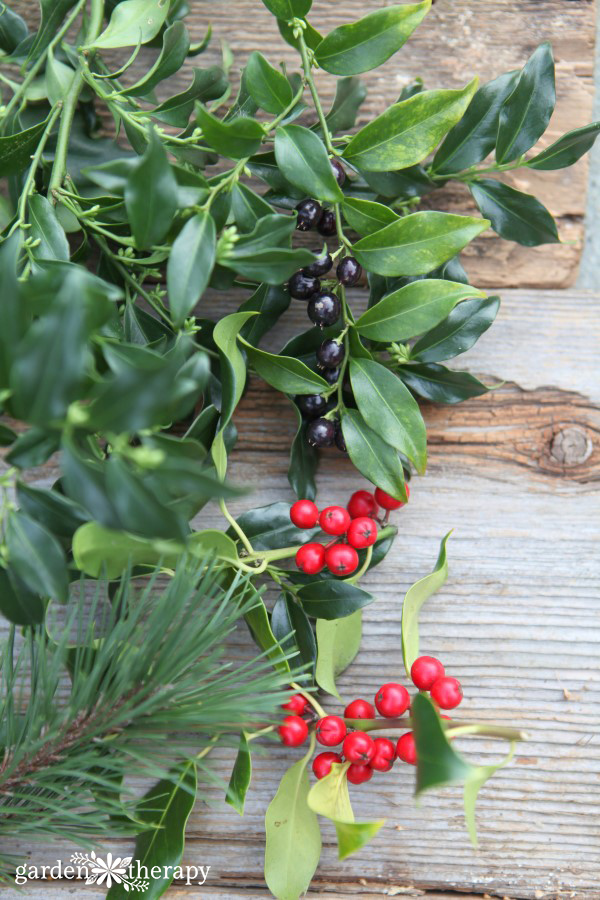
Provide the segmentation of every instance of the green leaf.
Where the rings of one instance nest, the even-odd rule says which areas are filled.
[[[513,71],[502,75],[479,88],[462,118],[449,132],[434,157],[431,170],[437,174],[457,173],[485,159],[495,149],[500,110],[506,99],[514,89],[519,72]]]
[[[7,54],[11,54],[16,48],[28,35],[28,30],[26,22],[22,18],[22,17],[9,8],[4,2],[0,6],[0,49]]]
[[[239,242],[234,248],[229,257],[219,259],[220,264],[252,280],[264,282],[270,285],[280,285],[285,281],[296,271],[314,261],[314,255],[304,248],[270,247],[255,249]]]
[[[446,736],[439,717],[429,697],[422,693],[418,693],[411,702],[411,714],[417,753],[417,765],[416,796],[432,788],[462,782],[472,775],[474,767],[467,763],[451,746]]]
[[[297,544],[305,543],[313,539],[320,530],[318,526],[308,529],[300,529],[293,525],[290,519],[290,504],[284,501],[278,501],[270,505],[249,510],[237,517],[237,522],[257,551],[265,551],[282,548]],[[231,527],[227,533],[235,539],[236,535]]]
[[[431,7],[431,0],[424,0],[420,3],[407,5],[396,5],[372,12],[354,23],[340,26],[329,33],[319,45],[315,54],[316,63],[330,73],[337,75],[353,75],[376,68],[381,65],[400,49],[423,19]]]
[[[283,592],[277,600],[271,614],[271,626],[273,633],[287,653],[293,650],[296,654],[292,659],[294,667],[302,666],[304,673],[312,679],[316,656],[316,644],[313,629],[309,620],[303,609],[289,592]]]
[[[166,566],[174,566],[185,551],[185,546],[168,541],[157,541],[128,534],[126,532],[107,528],[94,522],[90,522],[77,529],[73,537],[72,547],[74,563],[79,570],[95,578],[104,577],[108,579],[116,579],[130,566],[146,565],[154,567],[160,562]]]
[[[258,646],[264,651],[276,671],[285,676],[289,676],[291,671],[288,661],[284,656],[283,649],[273,633],[268,612],[262,598],[256,593],[256,604],[245,614],[244,618]]]
[[[281,35],[289,45],[299,50],[300,46],[299,39],[294,36],[294,29],[290,22],[278,17],[277,24]],[[314,51],[324,38],[310,23],[304,20],[305,27],[303,33],[305,43],[309,49]]]
[[[336,92],[333,104],[326,116],[326,120],[331,133],[346,132],[354,127],[359,109],[367,96],[367,88],[359,78],[354,76],[339,79],[336,84]]]
[[[301,361],[291,357],[272,354],[254,347],[242,340],[249,360],[258,375],[269,384],[285,394],[312,394],[327,390],[328,386],[324,379],[319,375],[311,370]]]
[[[9,516],[6,531],[6,541],[10,565],[13,570],[31,591],[37,594],[53,598],[62,602],[66,601],[68,592],[67,566],[64,551],[56,538],[45,528],[22,512],[18,511]]]
[[[40,139],[47,126],[47,119],[27,129],[8,136],[0,136],[0,170],[3,176],[17,175],[29,168],[31,162],[31,158],[37,147]]]
[[[426,274],[456,255],[472,240],[490,226],[489,220],[462,216],[433,211],[423,211],[406,216],[376,232],[363,238],[354,245],[353,252],[358,261],[370,272],[390,276],[409,276]]]
[[[281,113],[289,106],[293,97],[292,88],[288,80],[281,72],[274,68],[260,52],[253,50],[248,60],[245,71],[247,89],[256,105],[272,115],[277,115]]]
[[[514,241],[529,247],[547,243],[560,243],[555,220],[545,206],[533,196],[519,191],[497,180],[480,178],[469,184],[470,191],[478,207],[484,216],[490,220],[492,229],[505,239]]]
[[[241,732],[238,751],[231,775],[226,794],[225,800],[231,806],[242,816],[244,812],[245,800],[248,789],[250,785],[252,773],[252,763],[249,743],[244,732]]]
[[[315,676],[317,684],[325,691],[341,700],[336,684],[336,679],[352,662],[359,651],[362,634],[362,611],[358,610],[345,618],[331,620],[316,619],[317,658]]]
[[[86,48],[95,48],[106,49],[131,46],[135,46],[149,42],[157,35],[165,21],[169,10],[169,2],[165,0],[123,0],[114,7],[107,28],[90,44]]]
[[[30,198],[28,203],[30,227],[28,235],[32,240],[40,241],[38,245],[32,248],[32,254],[37,259],[56,259],[69,260],[70,252],[68,241],[64,230],[57,217],[55,209],[45,197],[39,194],[33,194]]]
[[[290,183],[299,188],[309,196],[321,201],[340,202],[343,198],[343,194],[337,182],[324,144],[316,134],[303,126],[295,125],[277,127],[275,134],[275,153],[277,164],[284,176]]]
[[[329,774],[318,781],[311,789],[307,799],[309,808],[318,814],[339,822],[354,823],[354,816],[348,791],[347,772],[350,762],[343,763],[333,763]]]
[[[392,106],[381,115],[365,126],[349,141],[343,156],[354,165],[375,172],[385,172],[408,167],[420,162],[432,152],[443,137],[461,118],[468,106],[477,88],[476,77],[463,90],[447,90],[423,91],[406,100]]]
[[[183,541],[188,531],[187,522],[172,509],[169,509],[136,472],[117,456],[113,455],[103,464],[107,497],[118,515],[122,528],[128,532],[152,538],[178,539]],[[177,461],[180,466],[183,461]]]
[[[555,170],[571,166],[592,148],[600,131],[600,122],[595,122],[567,133],[544,150],[526,163],[527,167],[539,170]]]
[[[207,211],[200,211],[188,220],[174,242],[167,264],[167,288],[170,308],[175,326],[181,326],[186,318],[192,311],[209,283],[216,256],[216,227],[213,219]]]
[[[545,42],[538,46],[523,68],[513,91],[504,103],[500,112],[496,149],[496,158],[498,163],[503,164],[515,160],[531,148],[544,133],[550,121],[556,102],[554,62],[551,45]]]
[[[272,328],[289,306],[290,297],[283,285],[273,285],[261,284],[252,296],[240,306],[239,311],[255,311],[259,315],[248,321],[241,331],[241,336],[254,346],[258,345],[263,336]]]
[[[452,358],[463,353],[475,344],[479,337],[490,327],[496,316],[500,305],[500,297],[471,298],[458,304],[442,322],[424,335],[411,347],[411,358],[421,362],[430,363]]]
[[[180,93],[170,97],[158,106],[151,110],[150,114],[161,121],[174,126],[183,128],[187,126],[196,101],[206,102],[221,97],[227,89],[228,83],[226,75],[219,66],[211,66],[206,68],[193,68],[192,73],[192,82],[190,86]]]
[[[268,888],[278,900],[297,900],[307,891],[319,861],[321,850],[321,837],[317,816],[307,804],[310,786],[306,767],[313,750],[312,745],[309,753],[289,768],[283,777],[276,794],[267,810],[265,820],[266,841],[265,856],[265,878]]]
[[[78,527],[88,521],[88,516],[82,507],[63,495],[57,490],[37,488],[20,481],[17,484],[17,499],[20,507],[28,515],[56,535],[63,537],[71,538]]]
[[[396,451],[368,426],[358,411],[347,409],[342,416],[342,429],[349,456],[355,467],[372,483],[397,499],[407,501],[403,467]]]
[[[243,183],[237,182],[233,185],[232,194],[232,208],[234,217],[239,230],[243,232],[251,232],[256,226],[259,219],[272,214],[272,208],[266,201]]]
[[[299,499],[305,499],[314,500],[316,496],[316,490],[315,475],[318,462],[318,455],[315,448],[308,444],[306,437],[306,425],[297,406],[293,403],[297,424],[297,431],[291,446],[288,473],[288,480],[293,491]]]
[[[362,335],[370,339],[385,342],[406,340],[424,332],[441,322],[457,304],[468,298],[477,297],[486,297],[484,293],[468,285],[440,279],[425,279],[412,282],[386,296],[362,315],[356,323],[356,329]]]
[[[187,542],[190,553],[201,558],[209,554],[213,554],[216,558],[229,562],[236,562],[238,558],[237,548],[233,540],[226,534],[218,530],[212,529],[205,529],[207,530],[197,531],[192,533]]]
[[[351,823],[334,821],[338,843],[338,857],[341,861],[361,849],[364,846],[378,833],[385,823],[385,819],[372,822],[356,823]]]
[[[33,427],[18,436],[5,458],[7,462],[22,469],[42,465],[59,447],[61,435],[57,432],[50,432],[43,428]]]
[[[55,35],[62,24],[67,14],[75,4],[76,0],[40,0],[41,16],[41,22],[35,38],[29,50],[27,60],[37,59],[45,49]]]
[[[173,881],[175,867],[181,864],[184,850],[186,826],[196,798],[197,786],[196,764],[192,761],[184,761],[172,774],[172,780],[163,779],[153,786],[142,798],[136,806],[135,816],[145,829],[136,838],[134,870],[137,862],[151,871],[154,866],[159,867],[163,874],[149,880],[149,886],[142,895],[149,900],[158,900]],[[122,884],[114,883],[107,894],[107,900],[120,900],[131,895]]]
[[[224,123],[200,105],[197,109],[197,117],[198,123],[202,129],[204,138],[208,145],[219,153],[227,157],[238,159],[251,156],[259,150],[264,134],[263,128],[256,120],[240,116],[230,122]]]
[[[425,471],[427,458],[425,425],[417,403],[398,377],[381,364],[367,359],[350,359],[350,375],[353,393],[360,413],[367,425],[389,444],[409,458],[421,474]]]
[[[73,79],[75,72],[70,66],[66,65],[55,58],[50,48],[47,55],[45,75],[47,96],[52,107],[58,102],[62,101],[68,91]]]
[[[423,398],[436,403],[454,404],[487,393],[489,388],[469,373],[462,371],[453,371],[443,366],[432,363],[430,364],[412,364],[401,368],[399,372],[401,378],[408,387]]]
[[[300,588],[297,595],[306,613],[313,618],[331,620],[347,617],[373,602],[373,596],[367,592],[345,580],[324,580],[310,583]]]
[[[30,591],[23,581],[4,568],[0,568],[0,613],[13,624],[26,626],[39,624],[44,621],[45,611],[45,604],[37,594]]]
[[[299,18],[303,17],[310,11],[312,4],[312,0],[263,0],[263,3],[270,12],[279,19],[288,20],[296,17]]]
[[[343,214],[348,224],[360,235],[369,235],[392,223],[396,222],[400,217],[389,207],[373,201],[356,198],[345,198],[343,205]]]
[[[475,816],[477,799],[480,790],[484,785],[497,771],[505,766],[512,760],[517,745],[513,742],[510,750],[506,757],[497,764],[485,766],[471,767],[472,771],[465,781],[464,788],[464,803],[465,819],[470,838],[474,847],[478,848],[478,842]]]
[[[402,609],[402,645],[403,659],[406,672],[409,677],[412,665],[419,655],[419,617],[420,611],[426,601],[444,585],[448,575],[448,566],[446,550],[446,543],[452,532],[448,532],[442,540],[437,560],[432,572],[418,581],[410,587],[404,598]]]
[[[151,130],[149,144],[128,179],[124,194],[128,218],[138,248],[147,248],[159,243],[167,234],[177,210],[177,184],[163,145],[153,129]],[[138,0],[124,0],[125,3]]]
[[[188,31],[183,22],[178,20],[174,22],[163,33],[161,53],[154,64],[139,81],[132,86],[124,89],[120,92],[124,96],[143,96],[149,94],[159,83],[179,70],[185,61],[190,47],[190,40]]]

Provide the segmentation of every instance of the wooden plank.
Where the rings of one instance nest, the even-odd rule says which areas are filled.
[[[545,39],[552,42],[557,63],[557,108],[544,143],[549,143],[565,131],[589,123],[592,113],[595,18],[595,0],[523,0],[518,4],[508,0],[437,0],[427,19],[399,54],[379,69],[363,76],[370,92],[359,119],[361,123],[379,113],[396,98],[401,88],[417,75],[422,75],[428,88],[463,86],[476,71],[483,81],[523,64],[536,45]],[[584,159],[572,168],[553,173],[519,172],[506,178],[517,188],[536,194],[557,216],[562,243],[530,249],[502,240],[490,232],[473,243],[463,254],[473,283],[483,287],[543,288],[554,289],[574,284],[582,248],[585,201],[587,189],[587,163]],[[283,59],[290,68],[298,68],[297,53],[282,41],[272,17],[258,0],[235,0],[213,4],[190,0],[191,13],[187,21],[194,39],[199,41],[212,21],[215,38],[206,55],[189,61],[188,70],[177,75],[171,83],[182,88],[189,80],[189,66],[220,63],[219,37],[227,40],[235,54],[235,71],[257,47],[274,62]],[[344,4],[323,0],[314,0],[310,20],[324,33],[383,4],[361,0],[345,0]],[[473,209],[467,189],[456,186],[433,195],[436,206],[464,213]],[[335,88],[335,79],[319,71],[317,79],[324,98],[329,102]],[[38,0],[23,0],[20,11],[32,22],[38,21]],[[133,84],[149,56],[142,52],[129,74]]]
[[[598,810],[600,787],[599,563],[600,513],[598,474],[600,388],[597,382],[598,294],[507,291],[496,326],[458,363],[491,380],[514,379],[486,397],[448,408],[425,407],[432,445],[427,477],[414,480],[411,502],[398,516],[401,532],[392,554],[365,580],[378,602],[365,611],[365,640],[358,659],[340,681],[342,697],[373,696],[380,683],[401,678],[400,603],[407,586],[432,568],[440,537],[451,528],[449,582],[422,612],[422,650],[440,655],[465,686],[466,699],[457,716],[518,725],[531,733],[530,743],[519,747],[517,759],[483,788],[477,810],[481,849],[470,848],[462,820],[460,791],[451,788],[426,797],[418,810],[412,799],[414,772],[402,766],[353,791],[357,816],[386,815],[388,823],[372,844],[343,863],[337,862],[333,830],[324,827],[324,853],[310,897],[416,896],[451,899],[433,892],[455,890],[533,900],[573,896],[579,900],[600,898]],[[268,898],[261,875],[264,809],[294,751],[276,747],[256,756],[253,784],[243,820],[221,802],[220,792],[205,788],[190,822],[184,864],[213,866],[205,888],[172,887],[167,897]],[[236,510],[291,497],[285,478],[286,452],[293,429],[286,402],[254,379],[236,417],[241,439],[233,455],[232,478],[255,487],[253,495],[232,505]],[[335,451],[324,453],[319,478],[321,503],[337,502],[362,483],[346,459]],[[555,435],[571,428],[580,429],[593,450],[584,460],[563,448],[562,463]],[[294,303],[270,340],[275,347],[304,324],[304,307]],[[32,862],[49,864],[77,849],[48,843],[25,848]],[[499,757],[504,748],[484,740],[469,750],[483,763]],[[43,897],[84,896],[81,887],[45,883]],[[222,749],[214,754],[216,767],[226,778],[234,750]],[[217,509],[209,506],[196,525],[222,527]],[[243,657],[251,650],[242,630],[232,652]],[[106,847],[122,856],[128,845],[107,839]],[[35,476],[47,482],[53,475],[51,467]]]

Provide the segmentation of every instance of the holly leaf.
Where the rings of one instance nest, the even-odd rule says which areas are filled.
[[[313,618],[331,620],[350,616],[375,600],[372,595],[347,581],[341,580],[323,580],[314,582],[305,585],[298,590],[297,596],[305,612]]]
[[[351,823],[355,820],[348,791],[347,772],[350,762],[333,763],[329,774],[318,781],[311,789],[308,795],[307,801],[309,808],[318,814],[335,821]]]
[[[430,698],[422,693],[418,693],[411,702],[411,718],[415,739],[417,755],[417,775],[415,792],[416,796],[432,788],[464,782],[473,774],[474,767],[467,763],[453,748],[447,738],[439,716]]]
[[[284,501],[279,501],[269,505],[249,510],[237,517],[237,522],[257,551],[267,551],[304,543],[314,539],[320,530],[318,526],[308,529],[300,529],[293,525],[290,519],[290,504]],[[227,533],[232,537],[237,537],[231,527]]]
[[[336,679],[352,662],[359,651],[362,634],[362,611],[358,610],[349,616],[334,620],[317,619],[316,625],[317,655],[315,678],[318,686],[341,701],[336,684]]]
[[[283,592],[277,600],[271,614],[271,628],[276,638],[287,652],[293,651],[297,654],[293,658],[294,666],[302,666],[303,672],[309,675],[311,682],[316,658],[316,644],[313,630],[305,611],[289,592]]]
[[[402,609],[402,648],[404,664],[406,672],[409,677],[412,665],[419,655],[419,617],[420,611],[424,604],[446,581],[448,574],[448,566],[446,550],[446,543],[452,532],[448,532],[442,540],[437,560],[432,572],[411,586],[405,596]]]
[[[318,463],[318,452],[307,442],[306,431],[307,425],[295,403],[293,405],[297,421],[297,431],[291,446],[288,473],[288,480],[293,491],[299,499],[305,499],[314,500],[316,496],[316,490],[315,475]]]
[[[376,836],[385,823],[386,819],[382,819],[372,822],[355,822],[351,823],[334,821],[337,836],[338,846],[338,859],[343,860],[363,847],[375,836]]]

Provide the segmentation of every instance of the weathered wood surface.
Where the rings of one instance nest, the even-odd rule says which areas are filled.
[[[520,746],[515,762],[484,787],[477,807],[481,849],[471,849],[463,826],[460,791],[452,788],[427,796],[418,810],[412,801],[414,770],[401,766],[353,792],[357,816],[385,815],[389,822],[371,845],[344,863],[337,862],[333,830],[324,827],[324,855],[309,896],[367,897],[428,895],[437,900],[450,900],[436,891],[455,890],[534,900],[569,897],[585,900],[600,897],[600,753],[600,632],[599,495],[600,401],[596,357],[600,334],[599,294],[507,291],[496,326],[458,363],[485,378],[510,381],[488,396],[453,407],[424,407],[431,441],[427,477],[415,480],[410,504],[397,517],[402,531],[391,555],[366,579],[378,602],[365,611],[365,640],[358,659],[340,681],[342,697],[373,696],[380,683],[401,677],[400,603],[407,586],[432,568],[440,537],[451,527],[449,583],[423,610],[422,650],[440,655],[465,686],[466,699],[457,716],[519,725],[530,733],[530,743]],[[213,866],[204,888],[172,887],[169,897],[268,898],[261,876],[264,810],[291,755],[283,747],[257,759],[246,815],[242,820],[212,790],[202,797],[189,824],[185,864]],[[291,412],[275,392],[254,380],[236,418],[241,438],[233,457],[232,477],[255,487],[252,497],[237,502],[238,509],[291,497],[285,476],[285,453],[293,432]],[[319,478],[321,502],[337,502],[361,483],[343,456],[335,451],[324,453]],[[27,897],[102,896],[98,890],[63,884],[27,885]],[[294,304],[271,339],[275,347],[304,324],[304,305]],[[76,849],[46,844],[26,849],[33,863],[50,863]],[[488,763],[504,751],[497,743],[469,744],[476,757]],[[202,514],[202,526],[221,525],[216,509]],[[216,755],[225,778],[233,756],[225,750]],[[107,847],[122,855],[127,848],[107,838]],[[240,633],[239,653],[248,652],[248,639]],[[53,475],[46,469],[38,473],[44,481]]]

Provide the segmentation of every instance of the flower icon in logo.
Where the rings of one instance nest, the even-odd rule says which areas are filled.
[[[94,883],[99,885],[105,883],[107,888],[110,888],[113,882],[117,884],[126,884],[129,880],[127,871],[133,857],[118,857],[113,860],[112,852],[107,853],[106,860],[96,855],[93,850],[90,854],[91,867],[90,865],[90,875],[86,881],[87,884]]]

